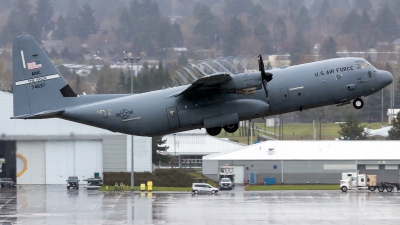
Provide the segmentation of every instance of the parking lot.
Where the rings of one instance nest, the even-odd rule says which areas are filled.
[[[194,195],[183,192],[170,193],[108,192],[88,191],[83,189],[67,191],[66,186],[46,185],[30,185],[12,189],[0,188],[0,223],[5,224],[183,224],[315,224],[337,224],[341,223],[362,224],[398,224],[400,220],[400,192],[386,193],[388,192],[350,191],[344,194],[340,190],[334,191],[280,191],[246,192],[242,186],[230,191],[223,191],[215,195]]]

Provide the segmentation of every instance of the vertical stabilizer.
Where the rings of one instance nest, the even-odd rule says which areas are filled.
[[[76,95],[36,41],[31,35],[25,34],[15,38],[13,45],[13,82],[14,104],[14,116],[30,115],[45,111],[57,110],[65,106],[65,97],[78,97]]]

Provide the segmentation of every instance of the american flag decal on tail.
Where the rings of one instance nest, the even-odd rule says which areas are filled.
[[[42,66],[40,62],[41,61],[37,61],[33,62],[27,63],[28,70],[37,69],[42,67]]]

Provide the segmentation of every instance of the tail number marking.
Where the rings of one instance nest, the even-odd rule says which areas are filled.
[[[58,78],[61,76],[57,74],[52,74],[54,75],[51,75],[40,77],[29,79],[24,80],[16,82],[16,86],[28,84],[44,81],[45,81]]]
[[[45,83],[39,83],[41,84],[31,85],[32,87],[32,89],[43,88],[45,85]]]

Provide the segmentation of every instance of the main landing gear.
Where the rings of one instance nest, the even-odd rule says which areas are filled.
[[[353,102],[353,106],[357,109],[359,109],[363,108],[364,104],[363,100],[360,98],[356,98]]]
[[[215,127],[213,128],[207,128],[206,130],[208,134],[212,136],[216,136],[216,135],[220,134],[220,133],[222,129],[222,127]],[[237,131],[238,129],[238,124],[233,124],[229,125],[223,126],[224,130],[229,133],[233,133]]]

